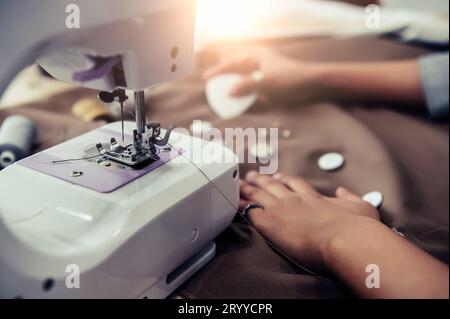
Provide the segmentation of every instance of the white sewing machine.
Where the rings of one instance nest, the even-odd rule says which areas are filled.
[[[122,143],[122,123],[113,123],[11,165],[0,172],[0,298],[165,298],[214,257],[215,251],[214,238],[232,222],[238,202],[238,168],[235,154],[221,145],[207,142],[173,131],[168,140],[161,139],[159,125],[145,123],[143,89],[157,83],[174,79],[191,72],[193,65],[193,41],[195,25],[195,0],[74,0],[66,1],[42,0],[0,1],[0,41],[0,92],[4,91],[8,83],[20,69],[35,60],[55,78],[102,91],[109,99],[119,101],[124,88],[135,91],[136,123],[128,122],[124,124],[125,139]],[[68,29],[66,25],[66,6],[74,3],[80,10],[81,29]],[[201,161],[191,162],[199,153],[203,155]],[[116,94],[108,97],[108,91]]]

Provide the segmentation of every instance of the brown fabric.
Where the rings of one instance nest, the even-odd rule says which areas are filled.
[[[147,115],[151,119],[188,128],[193,119],[208,120],[218,128],[233,127],[271,127],[274,121],[279,121],[281,130],[288,129],[292,132],[290,139],[280,138],[280,156],[279,169],[286,173],[304,176],[325,194],[333,194],[337,186],[345,186],[361,195],[374,190],[382,191],[386,198],[381,212],[384,222],[404,233],[407,238],[437,258],[448,263],[449,175],[449,146],[448,123],[434,124],[425,119],[425,115],[409,114],[386,107],[339,105],[331,102],[312,105],[257,105],[246,114],[236,119],[225,121],[218,119],[207,106],[203,91],[203,85],[197,77],[159,87],[152,91],[151,102]],[[335,280],[319,276],[313,276],[297,268],[275,252],[248,226],[238,218],[217,240],[218,251],[215,259],[180,289],[180,295],[193,298],[339,298],[352,297],[351,293]],[[340,40],[315,40],[307,41],[289,40],[265,43],[291,56],[307,60],[360,61],[386,60],[417,57],[426,51],[405,46],[386,40],[374,39]],[[0,120],[12,112],[20,112],[28,115],[39,124],[39,150],[64,139],[63,132],[68,138],[99,124],[86,125],[66,114],[75,100],[95,92],[79,89],[68,95],[56,97],[44,102],[13,110],[0,110]],[[321,154],[335,150],[346,157],[346,167],[334,173],[323,173],[317,166],[317,159]],[[226,55],[244,47],[235,44],[219,50],[212,50],[201,56],[200,61],[203,66],[221,55]],[[257,166],[242,164],[241,175]]]

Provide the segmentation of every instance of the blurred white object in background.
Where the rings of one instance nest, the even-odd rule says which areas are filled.
[[[407,22],[408,27],[399,33],[405,41],[417,41],[431,44],[446,45],[449,43],[449,1],[447,0],[382,0],[383,10],[383,16],[392,17],[397,17]]]
[[[212,43],[241,40],[294,37],[319,36],[353,36],[365,34],[379,34],[396,31],[406,27],[405,22],[390,17],[381,21],[379,28],[375,29],[368,28],[366,23],[367,15],[365,8],[334,1],[300,0],[199,0],[197,19],[197,27],[196,46],[197,50]]]
[[[415,0],[385,0],[387,7],[380,9],[380,24],[375,28],[370,28],[367,24],[368,16],[371,12],[365,8],[335,1],[305,0],[199,0],[197,23],[196,50],[200,50],[209,44],[231,41],[240,41],[258,39],[322,36],[333,37],[343,37],[367,35],[378,35],[406,31],[405,35],[418,35],[414,36],[430,43],[443,43],[448,42],[448,1],[444,0],[425,1]]]
[[[230,119],[239,116],[249,109],[257,100],[257,94],[252,94],[241,97],[234,97],[230,95],[232,89],[243,80],[243,76],[238,74],[222,74],[209,80],[206,85],[206,94],[209,105],[218,116],[222,119]]]

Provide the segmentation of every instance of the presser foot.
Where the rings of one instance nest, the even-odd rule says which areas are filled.
[[[161,158],[156,154],[149,153],[148,151],[144,150],[139,151],[132,153],[129,150],[132,145],[131,145],[127,147],[121,147],[114,151],[109,152],[109,153],[104,155],[105,158],[131,167],[136,167],[145,164],[149,164],[157,161]]]
[[[106,150],[102,143],[96,145],[97,150],[105,159],[117,162],[124,165],[134,168],[140,167],[160,160],[158,154],[160,149],[155,146],[163,147],[168,144],[171,133],[175,127],[169,126],[165,135],[162,139],[161,135],[160,123],[152,123],[147,125],[146,125],[143,133],[138,133],[138,131],[134,129],[133,136],[133,144],[126,146],[120,145],[115,138],[111,138],[110,143]]]
[[[134,168],[144,165],[152,163],[159,160],[158,151],[153,145],[148,148],[137,147],[137,145],[133,144],[126,146],[120,146],[113,137],[110,144],[110,150],[106,150],[101,143],[96,145],[97,150],[105,159],[110,160]]]

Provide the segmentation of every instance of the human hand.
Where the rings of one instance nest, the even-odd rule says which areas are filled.
[[[320,96],[321,90],[321,83],[319,76],[321,68],[319,64],[311,63],[305,63],[286,57],[271,50],[262,48],[258,48],[246,53],[229,58],[208,70],[204,73],[203,78],[207,80],[220,74],[229,73],[239,73],[244,74],[244,79],[229,93],[233,96],[240,96],[257,93],[263,98],[275,101],[290,101],[309,100]]]
[[[322,271],[328,271],[330,267],[326,263],[326,255],[335,240],[339,240],[340,235],[350,229],[358,228],[360,230],[367,228],[369,232],[374,223],[380,224],[380,218],[378,210],[354,194],[344,188],[337,188],[336,197],[326,197],[317,192],[311,185],[301,178],[278,174],[274,176],[260,175],[256,172],[250,172],[247,176],[245,181],[241,181],[241,208],[250,203],[261,205],[263,209],[252,209],[248,214],[249,220],[263,236],[289,256],[302,265]]]

